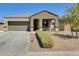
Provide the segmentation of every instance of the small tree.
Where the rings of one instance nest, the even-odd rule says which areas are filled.
[[[75,28],[76,32],[76,36],[75,36],[77,39],[78,32],[79,20],[79,4],[75,4],[75,5],[67,9],[67,12],[66,17],[67,15],[66,20],[67,18],[70,25],[72,35],[73,37],[73,31],[72,30],[75,26],[76,30]]]
[[[76,3],[75,8],[74,12],[75,10],[75,14],[74,17],[75,15],[75,20],[76,32],[76,39],[78,34],[78,33],[79,21],[79,4],[77,4]]]

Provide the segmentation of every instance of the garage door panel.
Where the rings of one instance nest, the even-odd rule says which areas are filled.
[[[28,29],[28,27],[29,23],[27,22],[8,22],[8,30],[11,31],[27,31]]]
[[[28,25],[28,22],[24,22],[23,20],[22,22],[16,21],[12,21],[14,22],[9,21],[8,24],[11,25],[18,25],[16,26],[21,25],[19,26],[24,25],[22,26],[27,25]]]
[[[9,25],[8,30],[13,31],[26,31],[28,29],[27,26],[10,26]]]

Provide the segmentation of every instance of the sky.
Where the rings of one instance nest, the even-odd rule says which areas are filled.
[[[64,15],[66,12],[67,7],[73,6],[75,4],[71,3],[3,3],[5,4],[1,3],[3,4],[0,3],[0,20],[2,20],[4,16],[9,16],[23,14],[33,14],[43,10],[46,10],[52,13],[56,14],[60,16]]]

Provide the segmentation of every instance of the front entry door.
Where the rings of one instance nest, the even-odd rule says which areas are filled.
[[[34,30],[35,32],[38,28],[38,19],[35,19],[34,22]]]

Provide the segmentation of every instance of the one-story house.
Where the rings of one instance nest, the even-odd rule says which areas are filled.
[[[4,30],[9,31],[31,31],[42,30],[46,30],[59,31],[59,24],[58,19],[58,15],[55,14],[45,10],[39,12],[38,13],[32,14],[19,15],[15,16],[8,16],[4,17],[5,22],[4,20],[4,27],[5,25]]]

